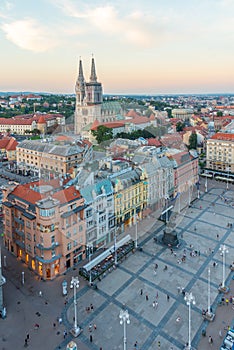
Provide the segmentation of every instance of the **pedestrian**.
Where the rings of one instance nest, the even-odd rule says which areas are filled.
[[[230,304],[229,303],[229,299],[227,297],[226,299],[225,302],[226,300],[226,305]]]
[[[93,325],[95,331],[97,328],[96,324]]]
[[[42,291],[39,291],[39,296],[42,297]]]
[[[221,328],[219,331],[219,337],[222,338],[223,337]]]
[[[24,347],[27,347],[28,346],[28,342],[27,337],[25,340]]]
[[[147,292],[145,297],[146,299],[146,300],[147,302],[149,298]]]
[[[89,332],[93,331],[92,330],[92,324],[90,322],[89,327]]]
[[[158,299],[158,291],[156,294],[156,299]]]
[[[90,309],[92,312],[94,308],[92,302],[90,305]]]
[[[143,289],[140,290],[140,295],[143,295]]]
[[[154,300],[153,302],[153,308],[157,307],[156,306],[156,304]]]
[[[54,321],[53,326],[54,330],[56,327],[56,323]]]
[[[170,299],[170,296],[168,294],[167,296],[167,301],[171,300]]]
[[[90,342],[94,341],[93,340],[92,334],[90,334]]]
[[[209,343],[210,344],[212,345],[213,343],[213,339],[210,335],[209,337],[209,341],[208,339]]]
[[[161,346],[161,342],[159,340],[157,346],[158,344],[158,348],[162,347]]]
[[[60,325],[62,324],[62,319],[61,316],[58,320]]]
[[[219,234],[216,235],[217,239],[219,239]]]
[[[65,329],[63,333],[64,339],[65,339],[67,335],[67,331]]]
[[[30,337],[28,333],[26,336],[27,340],[29,340],[29,336]]]

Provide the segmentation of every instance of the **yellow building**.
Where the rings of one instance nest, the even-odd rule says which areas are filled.
[[[146,179],[146,175],[139,168],[131,169],[111,176],[111,180],[114,190],[115,213],[117,226],[120,227],[122,232],[126,226],[131,226],[134,222],[135,224],[137,219],[142,219],[143,211],[147,207],[147,202],[148,184]]]
[[[1,161],[5,159],[6,160],[11,161],[15,161],[16,159],[16,147],[18,144],[18,142],[12,137],[4,137],[6,138],[0,139],[0,159]]]

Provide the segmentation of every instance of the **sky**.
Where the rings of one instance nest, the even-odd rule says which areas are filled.
[[[0,91],[26,91],[60,93],[74,93],[80,57],[82,60],[85,79],[89,81],[92,54],[95,59],[97,75],[105,94],[154,94],[187,93],[234,93],[234,0],[117,0],[113,1],[97,0],[0,0]]]

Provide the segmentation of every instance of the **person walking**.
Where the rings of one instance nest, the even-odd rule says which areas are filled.
[[[157,344],[158,345],[158,349],[160,349],[161,345],[161,342],[159,340]]]
[[[213,343],[213,339],[210,335],[209,337],[209,341],[208,339],[210,345],[214,344]]]
[[[146,299],[146,300],[147,302],[149,298],[147,292],[145,297]]]
[[[140,290],[140,295],[143,295],[143,289]]]
[[[92,334],[90,334],[90,342],[94,341],[93,340]]]
[[[167,300],[169,303],[170,298],[169,294],[168,296],[167,294]]]

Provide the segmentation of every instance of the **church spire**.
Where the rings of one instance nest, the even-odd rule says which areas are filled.
[[[77,100],[78,104],[82,104],[85,97],[85,81],[83,72],[82,61],[80,57],[79,62],[79,70],[77,79],[75,87],[76,94],[77,96]]]
[[[80,57],[79,62],[79,70],[78,77],[77,81],[80,83],[84,83],[84,77],[83,70],[82,61]]]
[[[97,82],[97,78],[95,66],[95,62],[93,57],[92,55],[91,70],[90,82]]]

